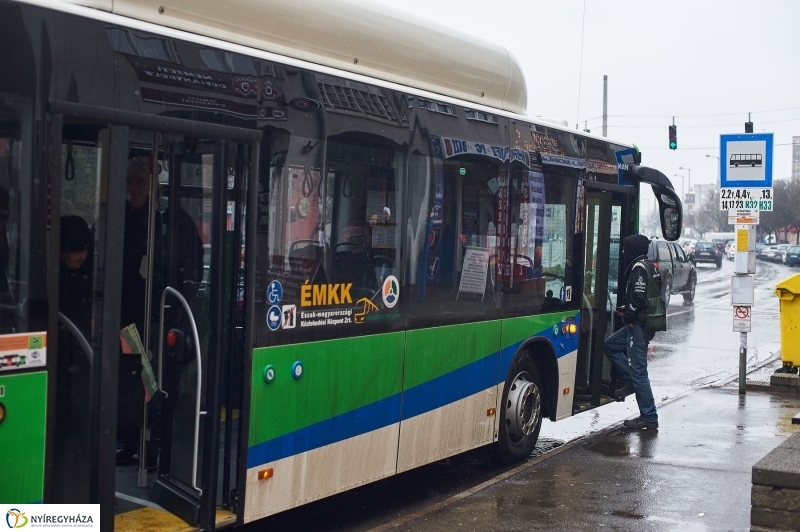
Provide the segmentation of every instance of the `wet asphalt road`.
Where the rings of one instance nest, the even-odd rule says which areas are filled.
[[[470,452],[262,520],[243,529],[247,531],[297,530],[322,531],[332,530],[351,531],[369,530],[416,513],[423,513],[444,500],[464,493],[514,470],[497,462],[488,448]],[[739,333],[732,332],[732,309],[730,305],[730,277],[733,271],[733,262],[724,260],[721,269],[705,264],[697,266],[698,282],[694,303],[685,303],[681,295],[673,295],[668,308],[668,331],[657,335],[651,344],[649,372],[657,404],[706,385],[719,384],[738,374]],[[781,265],[759,261],[757,267],[754,308],[752,314],[752,331],[748,336],[748,367],[752,368],[774,357],[780,347],[778,301],[773,292],[776,283],[800,271]],[[635,401],[607,405],[555,423],[545,420],[534,458],[577,438],[602,429],[638,413]]]

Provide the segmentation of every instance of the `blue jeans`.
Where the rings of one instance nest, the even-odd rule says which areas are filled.
[[[654,334],[646,331],[641,323],[635,322],[632,327],[625,326],[608,337],[605,342],[604,349],[606,355],[614,367],[623,377],[624,383],[633,387],[642,420],[648,422],[657,422],[658,418],[647,370],[647,355],[648,345]]]

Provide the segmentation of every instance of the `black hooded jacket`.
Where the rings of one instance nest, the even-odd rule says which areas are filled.
[[[648,261],[647,256],[650,240],[642,235],[633,235],[623,239],[624,257],[627,263],[626,272],[626,295],[623,320],[626,324],[632,323],[639,319],[639,315],[645,308],[647,304],[647,289],[648,277],[646,269],[640,264],[636,263],[640,261]],[[661,279],[657,269],[655,272],[654,279],[661,293]]]

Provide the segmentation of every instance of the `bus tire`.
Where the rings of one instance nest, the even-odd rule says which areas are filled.
[[[542,410],[543,400],[541,382],[537,368],[528,356],[523,354],[517,356],[509,371],[504,388],[501,406],[498,445],[499,456],[502,461],[508,464],[517,462],[530,456],[537,442],[542,422]]]

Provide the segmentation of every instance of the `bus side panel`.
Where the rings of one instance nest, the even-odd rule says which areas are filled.
[[[575,323],[579,330],[579,318],[580,314],[575,311],[526,317],[512,318],[503,320],[502,331],[501,382],[503,384],[514,356],[524,342],[535,336],[547,339],[552,346],[557,357],[558,369],[558,390],[569,388],[569,393],[557,393],[556,420],[572,415],[572,411],[577,354],[578,339],[579,333],[570,334],[562,331],[562,325],[566,323]],[[547,378],[543,374],[540,378]]]
[[[494,415],[489,415],[488,410],[497,408],[497,391],[500,339],[500,320],[467,324],[409,331],[407,335],[406,361],[403,388],[403,420],[401,424],[398,460],[398,472],[403,471],[442,459],[491,442],[494,438]]]
[[[47,383],[47,373],[43,371],[18,375],[0,375],[0,419],[0,478],[0,501],[7,504],[16,503],[42,503],[43,497]]]
[[[252,387],[247,465],[247,484],[244,519],[248,522],[394,474],[399,430],[404,332],[255,349],[253,355]],[[267,366],[273,366],[275,377],[271,383],[265,382],[264,375]],[[271,478],[259,480],[259,471],[273,469]],[[302,376],[295,378],[295,362],[302,363]]]

